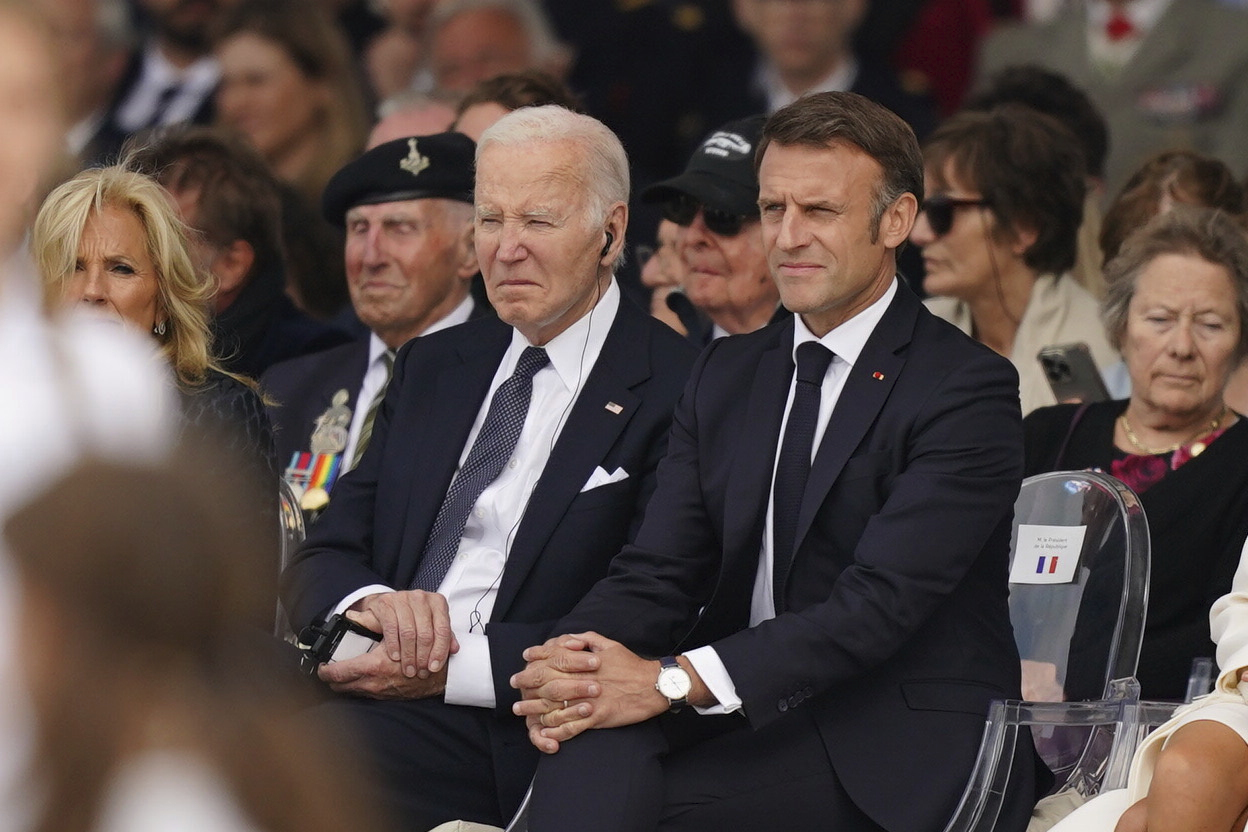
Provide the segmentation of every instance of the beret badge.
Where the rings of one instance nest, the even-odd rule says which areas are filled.
[[[418,149],[418,143],[416,138],[408,138],[409,151],[407,156],[399,162],[400,168],[410,173],[414,176],[417,176],[431,165],[428,157],[421,154]]]

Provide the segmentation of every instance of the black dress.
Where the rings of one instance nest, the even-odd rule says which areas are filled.
[[[194,438],[211,440],[219,464],[233,467],[232,475],[250,478],[258,494],[264,495],[256,507],[256,517],[252,519],[265,535],[270,561],[264,573],[272,578],[269,592],[275,603],[280,557],[278,530],[278,470],[272,427],[260,394],[235,378],[210,369],[205,382],[192,391],[181,390],[182,433]],[[266,629],[272,627],[272,610],[261,610],[256,623]]]
[[[1248,419],[1241,418],[1198,456],[1168,474],[1139,496],[1149,523],[1151,542],[1151,570],[1147,618],[1137,676],[1146,699],[1183,700],[1193,658],[1215,656],[1209,630],[1209,607],[1229,590],[1248,531]],[[1025,418],[1026,476],[1057,470],[1100,469],[1108,473],[1115,455],[1114,423],[1128,403],[1124,400],[1091,404],[1071,427],[1080,405],[1060,405],[1038,409]]]

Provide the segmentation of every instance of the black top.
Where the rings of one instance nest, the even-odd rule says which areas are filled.
[[[1200,455],[1168,474],[1139,497],[1148,519],[1151,539],[1151,571],[1147,618],[1137,676],[1145,698],[1182,700],[1192,660],[1216,653],[1209,631],[1209,608],[1217,598],[1229,591],[1248,529],[1248,419],[1241,419],[1229,428]],[[1025,418],[1026,476],[1050,471],[1095,468],[1108,472],[1116,452],[1113,440],[1114,422],[1128,404],[1125,400],[1091,404],[1072,427],[1079,405],[1060,405],[1038,409]]]

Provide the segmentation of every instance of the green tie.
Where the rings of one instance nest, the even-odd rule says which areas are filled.
[[[357,467],[371,439],[376,418],[385,396],[392,373],[395,353],[387,349],[381,357],[384,361],[386,378],[371,402],[362,425],[359,437],[351,463],[347,470],[351,470]]]

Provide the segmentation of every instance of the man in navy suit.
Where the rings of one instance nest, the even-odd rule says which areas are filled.
[[[489,310],[474,304],[469,288],[478,268],[471,241],[474,142],[455,132],[385,142],[344,166],[330,181],[324,195],[325,218],[346,230],[345,265],[353,309],[369,330],[368,338],[272,366],[262,380],[273,406],[269,407],[279,459],[296,485],[320,487],[322,494],[332,494],[332,482],[308,482],[318,456],[345,472],[359,460],[371,434],[369,415],[384,394],[395,352],[411,338],[456,325]]]
[[[624,247],[629,186],[627,159],[618,139],[598,120],[549,105],[513,111],[484,133],[477,152],[474,244],[496,318],[484,318],[413,340],[399,350],[392,380],[361,463],[338,483],[334,498],[283,579],[283,599],[295,628],[340,611],[385,637],[380,647],[355,658],[323,665],[318,675],[343,697],[324,707],[361,736],[375,753],[381,798],[410,829],[424,829],[457,818],[502,825],[520,802],[539,756],[510,708],[517,698],[507,679],[523,667],[523,647],[541,641],[605,571],[611,558],[635,533],[654,486],[673,410],[696,353],[685,340],[623,299],[612,274]]]
[[[990,700],[1019,696],[1020,668],[1007,610],[1008,553],[1013,502],[1021,480],[1022,443],[1016,374],[1007,361],[934,318],[895,275],[895,255],[915,220],[923,187],[921,157],[913,133],[899,117],[859,95],[833,92],[811,95],[777,112],[764,127],[758,158],[764,247],[782,299],[795,317],[748,335],[719,339],[702,353],[679,406],[654,499],[635,541],[614,560],[610,574],[556,628],[560,635],[525,652],[530,665],[514,678],[533,742],[547,754],[536,773],[531,830],[741,829],[938,830],[952,814],[972,769]],[[1023,779],[1005,795],[1004,830],[1025,827],[1032,796],[1030,747],[1015,762]]]

